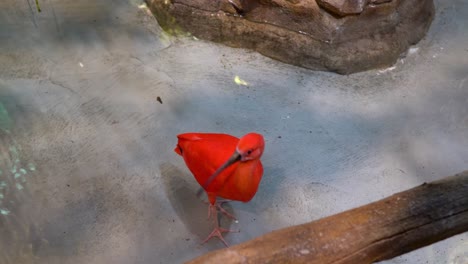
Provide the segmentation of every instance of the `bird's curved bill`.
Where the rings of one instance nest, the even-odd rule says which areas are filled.
[[[236,162],[240,160],[241,160],[241,156],[236,150],[233,155],[222,165],[214,172],[202,186],[197,192],[197,197],[201,197],[200,196],[203,192],[204,189],[208,187],[215,178],[225,169]]]

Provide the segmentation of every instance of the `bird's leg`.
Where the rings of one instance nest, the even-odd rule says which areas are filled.
[[[216,206],[208,202],[207,203],[209,204],[208,209],[208,215],[207,220],[208,220],[210,219],[213,212],[213,207],[217,207]],[[215,215],[216,216],[217,216],[216,212]]]
[[[208,211],[208,219],[210,219],[212,214],[212,208],[210,207],[215,207],[222,213],[228,217],[234,220],[237,220],[236,217],[223,208],[222,207],[223,204],[228,202],[231,200],[217,200],[214,205],[208,202],[204,202],[209,204]]]
[[[214,229],[206,239],[202,241],[202,244],[206,243],[209,240],[213,237],[217,237],[224,243],[227,248],[228,246],[227,242],[223,239],[222,233],[231,232],[240,232],[236,230],[231,230],[219,227],[219,223],[217,205],[210,204],[209,209],[209,218],[212,214],[214,217],[214,225],[215,225]]]
[[[227,200],[223,200],[221,201],[217,201],[215,205],[221,213],[222,213],[228,217],[234,220],[237,220],[235,216],[231,214],[226,210],[222,207],[223,204],[228,202]]]

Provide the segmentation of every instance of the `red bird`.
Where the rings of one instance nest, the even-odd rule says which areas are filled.
[[[264,150],[264,140],[262,135],[255,133],[251,133],[247,134],[240,139],[227,134],[201,133],[185,133],[177,136],[179,141],[174,151],[183,157],[187,166],[198,182],[206,192],[210,203],[209,208],[209,217],[213,215],[215,227],[211,233],[202,243],[206,242],[213,237],[217,237],[227,246],[228,246],[222,235],[223,232],[231,232],[233,231],[219,227],[217,214],[218,210],[232,218],[235,218],[221,207],[222,203],[215,201],[218,196],[226,199],[247,202],[251,200],[256,193],[263,174],[263,167],[260,159]]]

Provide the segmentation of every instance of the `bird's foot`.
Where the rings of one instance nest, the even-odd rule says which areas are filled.
[[[233,232],[237,233],[241,231],[237,230],[233,230],[217,227],[215,227],[213,231],[208,236],[205,240],[203,240],[201,244],[204,244],[212,238],[214,237],[218,237],[225,245],[226,247],[230,247],[229,246],[222,236],[222,233]]]

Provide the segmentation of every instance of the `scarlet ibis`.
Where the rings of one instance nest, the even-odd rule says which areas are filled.
[[[223,202],[215,200],[219,197],[230,200],[246,202],[250,201],[256,193],[263,174],[263,167],[260,159],[264,150],[264,140],[262,135],[255,133],[249,133],[240,138],[235,137],[227,134],[205,133],[185,133],[177,136],[178,141],[175,152],[183,157],[187,166],[208,196],[209,206],[208,217],[214,216],[214,229],[202,243],[206,242],[213,237],[218,237],[227,247],[228,245],[221,234],[225,232],[236,232],[228,229],[220,228],[218,220],[218,210],[230,217],[236,219],[221,207]]]

